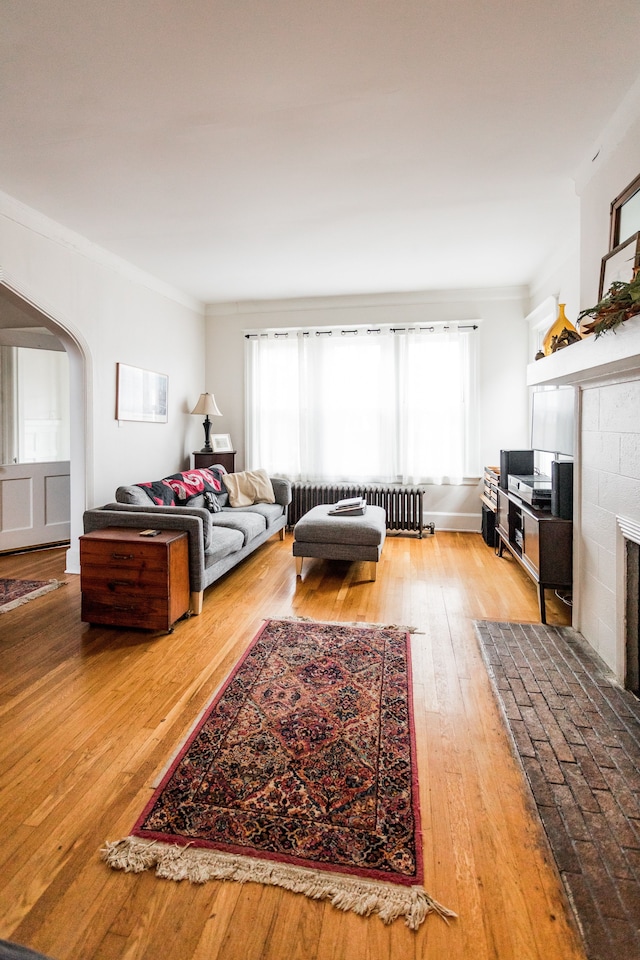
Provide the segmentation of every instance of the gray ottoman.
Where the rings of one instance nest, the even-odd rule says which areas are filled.
[[[370,580],[376,580],[376,564],[380,557],[386,533],[386,514],[383,507],[368,505],[363,516],[331,516],[330,511],[333,505],[322,504],[313,508],[298,521],[294,528],[293,556],[296,557],[296,575],[301,576],[304,557],[356,561],[368,561],[370,566]]]

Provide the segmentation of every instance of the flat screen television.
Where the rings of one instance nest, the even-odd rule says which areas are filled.
[[[531,446],[534,450],[574,457],[575,409],[575,394],[573,386],[537,389],[532,396],[532,418]]]

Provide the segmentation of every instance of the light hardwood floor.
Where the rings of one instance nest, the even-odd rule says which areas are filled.
[[[535,588],[511,558],[498,559],[478,534],[437,533],[424,539],[388,537],[375,584],[358,579],[367,566],[308,560],[303,581],[296,581],[290,534],[283,543],[276,538],[206,592],[203,615],[178,624],[171,635],[92,627],[80,622],[79,576],[65,575],[63,550],[0,557],[0,576],[67,579],[63,588],[0,616],[0,937],[20,942],[60,960],[170,959],[175,960],[462,960],[584,960],[547,847],[494,700],[473,630],[473,619],[537,621]],[[150,794],[152,784],[177,745],[266,618],[292,615],[324,620],[353,620],[408,624],[420,630],[412,638],[426,890],[460,916],[448,924],[432,914],[415,934],[398,921],[387,927],[376,917],[362,918],[275,888],[215,882],[199,886],[160,880],[150,873],[130,875],[110,870],[98,859],[102,843],[126,835]],[[549,622],[569,623],[569,609],[549,598]]]

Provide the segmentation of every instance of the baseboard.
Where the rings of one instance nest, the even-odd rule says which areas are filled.
[[[437,512],[425,511],[423,523],[434,522],[436,531],[454,532],[466,532],[481,533],[482,525],[482,518],[481,513],[471,513]]]

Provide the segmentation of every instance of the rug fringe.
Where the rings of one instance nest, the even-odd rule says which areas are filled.
[[[422,887],[408,887],[319,871],[302,867],[190,846],[186,847],[154,841],[147,841],[131,836],[118,841],[107,842],[101,853],[102,858],[111,868],[137,873],[155,866],[156,876],[177,881],[186,879],[193,883],[202,883],[213,880],[261,883],[276,886],[317,899],[329,900],[336,908],[365,916],[376,914],[387,924],[402,916],[411,930],[417,930],[430,913],[435,912],[446,921],[457,915],[428,896]]]
[[[30,601],[58,588],[59,587],[66,584],[66,581],[60,581],[53,579],[42,587],[35,590],[15,600],[0,606],[0,614],[7,612],[25,604]]]
[[[276,617],[267,617],[263,618],[264,622],[274,621],[278,621],[327,624],[333,626],[353,626],[367,628],[376,627],[386,629],[395,629],[412,634],[424,632],[413,626],[398,624],[387,624],[371,622],[357,621],[318,621],[314,618],[301,616],[300,617],[288,616],[278,616]]]

